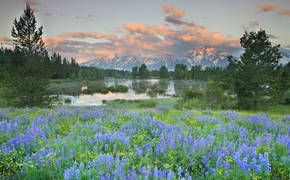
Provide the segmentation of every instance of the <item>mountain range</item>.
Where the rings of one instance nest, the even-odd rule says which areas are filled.
[[[129,56],[117,57],[119,56],[111,57],[97,57],[91,60],[84,62],[79,65],[84,66],[89,66],[96,67],[104,69],[114,69],[127,70],[131,71],[134,66],[140,67],[142,64],[146,64],[147,68],[150,70],[159,70],[162,65],[168,68],[168,70],[174,70],[176,64],[185,64],[189,69],[191,66],[200,65],[204,68],[205,67],[218,66],[223,67],[227,66],[228,62],[227,58],[230,54],[226,52],[217,51],[215,48],[201,48],[203,49],[194,50],[189,54],[182,58],[177,58],[170,55],[166,56],[162,58],[149,58],[143,57]],[[280,52],[283,56],[280,62],[283,64],[287,64],[290,60],[290,53],[286,51]]]

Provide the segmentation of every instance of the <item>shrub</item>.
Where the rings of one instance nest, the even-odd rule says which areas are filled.
[[[157,103],[156,105],[156,102],[152,101],[146,101],[142,100],[140,101],[139,102],[139,107],[144,108],[151,108],[156,107]]]
[[[115,90],[116,88],[116,92],[124,93],[128,92],[128,88],[129,89],[127,86],[121,85],[117,85],[119,86],[116,86]]]

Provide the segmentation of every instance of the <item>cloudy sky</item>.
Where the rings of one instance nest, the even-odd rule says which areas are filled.
[[[241,53],[239,38],[243,35],[244,31],[257,31],[261,28],[267,32],[273,45],[281,44],[281,48],[290,49],[290,0],[284,0],[172,0],[70,0],[1,0],[0,5],[0,40],[4,47],[12,47],[11,31],[13,24],[13,20],[21,16],[25,7],[25,3],[29,3],[34,10],[38,27],[43,25],[45,46],[48,51],[60,53],[64,57],[75,57],[79,62],[86,61],[98,56],[124,56],[129,55],[147,57],[163,57],[167,55],[172,55],[178,57],[182,57],[188,54],[193,50],[205,47],[213,47],[220,51],[230,52],[234,55]]]

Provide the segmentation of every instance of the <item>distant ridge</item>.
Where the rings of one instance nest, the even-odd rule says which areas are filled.
[[[161,66],[165,66],[170,70],[174,70],[176,64],[185,64],[189,69],[191,66],[200,65],[204,68],[204,67],[208,67],[215,66],[224,67],[228,65],[228,61],[227,58],[230,54],[226,52],[222,52],[218,51],[214,48],[203,48],[201,49],[195,50],[186,56],[182,58],[177,58],[173,56],[166,56],[162,58],[151,58],[131,56],[127,56],[119,57],[115,56],[107,57],[97,57],[91,60],[84,62],[79,65],[84,66],[89,66],[96,67],[104,69],[114,69],[127,70],[131,71],[134,66],[140,67],[142,63],[145,64],[149,70],[159,70]],[[281,63],[284,64],[288,63],[290,60],[290,55],[287,53],[282,51],[283,58],[281,59]]]

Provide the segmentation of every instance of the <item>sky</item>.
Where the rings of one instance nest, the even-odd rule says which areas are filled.
[[[36,18],[38,27],[43,26],[43,38],[46,48],[50,54],[54,52],[58,53],[63,57],[73,57],[79,62],[87,61],[102,56],[112,58],[119,56],[162,57],[170,55],[177,57],[184,57],[194,50],[207,47],[215,48],[219,51],[224,51],[236,56],[242,53],[239,41],[245,31],[258,31],[264,29],[273,45],[280,44],[283,49],[290,49],[290,0],[284,0],[163,0],[59,0],[0,0],[0,41],[5,48],[13,48],[11,32],[14,19],[18,19],[23,13],[27,2],[32,7]]]

